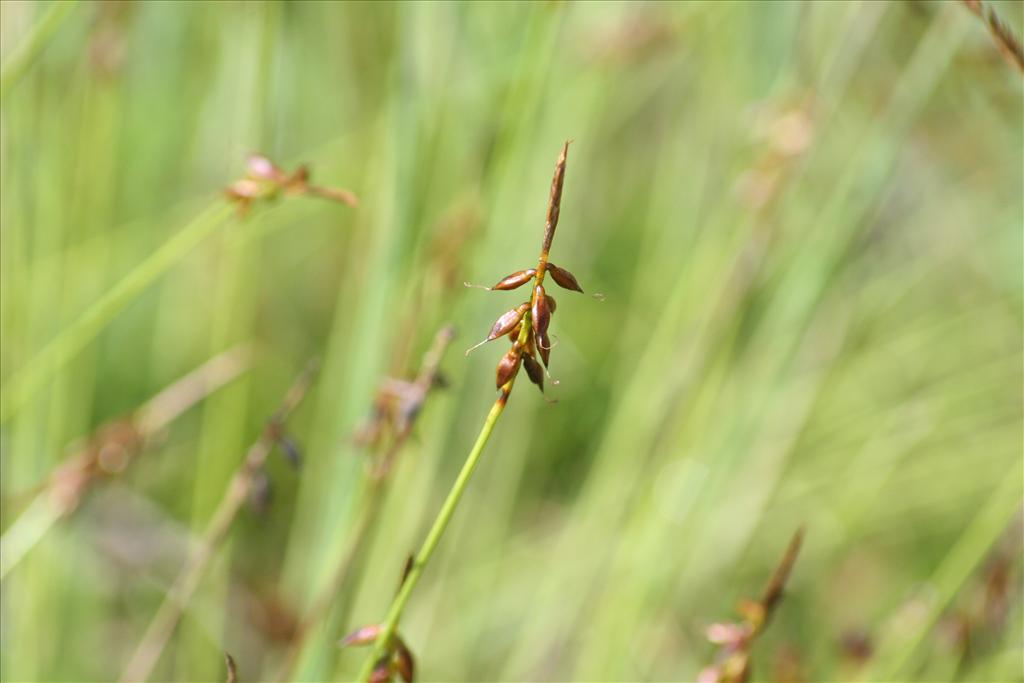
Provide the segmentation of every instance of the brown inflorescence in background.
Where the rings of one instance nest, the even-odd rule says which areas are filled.
[[[224,190],[229,200],[237,204],[240,215],[244,216],[255,201],[272,200],[283,194],[316,196],[353,206],[358,205],[358,198],[348,190],[315,185],[310,182],[310,171],[308,165],[302,164],[289,174],[264,155],[255,154],[248,157],[245,177],[233,183]]]
[[[1007,62],[1013,66],[1024,75],[1024,47],[1008,25],[1004,23],[992,7],[986,5],[980,0],[963,0],[964,5],[974,14],[985,23],[997,48]]]
[[[745,683],[749,680],[751,671],[751,654],[753,643],[766,627],[782,598],[783,592],[800,549],[804,533],[802,527],[794,535],[780,563],[776,569],[760,601],[742,600],[736,609],[742,619],[738,622],[715,623],[708,627],[706,634],[709,641],[720,647],[715,663],[700,672],[697,679],[699,683]]]

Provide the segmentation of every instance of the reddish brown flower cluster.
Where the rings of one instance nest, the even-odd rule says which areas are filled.
[[[493,325],[486,339],[478,346],[506,335],[511,341],[511,348],[498,363],[496,375],[496,386],[507,396],[520,367],[525,366],[528,378],[543,391],[545,370],[537,359],[538,354],[544,368],[548,366],[551,344],[548,332],[549,325],[556,308],[555,299],[546,293],[543,282],[547,273],[562,288],[583,293],[575,277],[567,270],[549,262],[549,251],[558,220],[569,142],[566,142],[557,161],[551,191],[543,243],[537,267],[518,271],[503,278],[489,290],[513,290],[533,281],[531,300],[503,313]]]
[[[413,683],[415,663],[411,652],[400,637],[396,634],[392,638],[385,656],[378,661],[369,679],[370,683],[385,683],[391,680],[396,673],[407,683]],[[358,629],[344,638],[338,645],[344,647],[368,645],[374,643],[380,635],[382,629],[381,625],[369,625]]]
[[[761,600],[756,602],[747,600],[741,601],[737,609],[743,621],[728,623],[717,623],[709,626],[706,633],[708,640],[721,648],[713,665],[702,670],[697,677],[698,683],[745,683],[749,680],[751,671],[751,651],[754,640],[764,629],[781,600],[785,586],[802,543],[803,530],[799,529],[794,535]]]
[[[226,189],[225,193],[230,200],[237,203],[240,214],[244,215],[255,202],[261,200],[272,200],[283,194],[288,195],[306,195],[317,196],[353,206],[358,205],[358,200],[354,194],[344,189],[323,187],[309,183],[310,171],[307,165],[301,165],[290,175],[265,156],[256,154],[247,158],[246,177],[235,182]]]

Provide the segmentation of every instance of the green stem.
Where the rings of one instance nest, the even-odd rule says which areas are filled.
[[[394,635],[406,604],[423,571],[430,560],[458,505],[496,423],[504,409],[515,377],[502,388],[502,393],[492,407],[472,449],[468,455],[423,544],[416,556],[412,566],[390,608],[381,633],[376,642],[371,656],[366,660],[357,680],[368,681],[377,662],[384,656]]]
[[[11,54],[0,67],[0,100],[6,97],[11,89],[27,71],[46,45],[50,37],[54,34],[77,3],[77,0],[57,0],[50,5],[40,20],[31,30],[27,37]]]

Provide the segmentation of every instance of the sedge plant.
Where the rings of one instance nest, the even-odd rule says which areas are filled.
[[[479,345],[504,337],[511,341],[511,347],[497,364],[496,385],[499,395],[489,412],[476,440],[417,554],[413,558],[383,623],[362,627],[341,641],[342,646],[373,644],[372,654],[366,660],[357,681],[389,681],[396,672],[408,682],[412,679],[413,663],[411,653],[397,633],[400,620],[413,591],[437,548],[463,496],[496,424],[506,406],[521,366],[525,367],[528,378],[543,392],[545,371],[549,361],[551,346],[548,330],[556,305],[554,298],[545,292],[544,281],[547,274],[562,288],[579,292],[584,291],[570,272],[550,262],[549,254],[558,221],[569,144],[566,140],[557,161],[553,178],[542,245],[536,267],[515,271],[487,290],[513,290],[532,282],[531,299],[504,313],[496,320],[487,336]]]

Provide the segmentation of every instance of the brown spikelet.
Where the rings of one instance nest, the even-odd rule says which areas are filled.
[[[534,290],[531,311],[531,321],[534,333],[536,336],[546,335],[547,330],[550,323],[551,315],[543,285],[538,284]]]
[[[553,177],[546,222],[544,238],[542,245],[542,263],[546,265],[547,257],[559,218],[560,212],[560,206],[565,174],[569,141],[565,141],[556,165],[556,169]]]
[[[500,389],[512,379],[518,371],[522,358],[522,353],[516,344],[512,349],[505,354],[497,366],[496,377],[496,387]]]
[[[518,271],[503,278],[490,289],[508,291],[516,289],[532,279],[536,273],[536,269],[531,268]]]
[[[517,327],[525,314],[527,309],[526,303],[504,313],[493,325],[487,337],[488,341],[496,339],[507,334]]]
[[[583,291],[572,273],[552,263],[548,263],[547,268],[552,277],[558,285],[565,289],[583,293]]]
[[[543,392],[544,384],[544,371],[538,362],[530,355],[524,355],[523,358],[524,367],[530,380]]]

